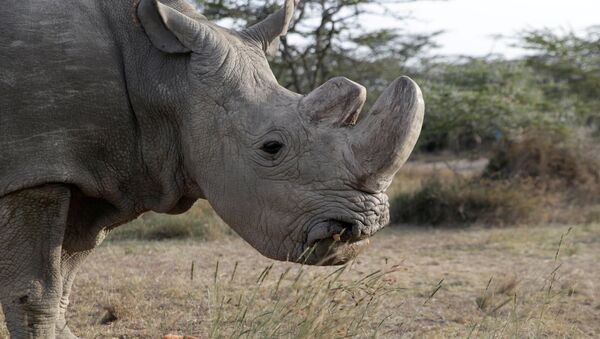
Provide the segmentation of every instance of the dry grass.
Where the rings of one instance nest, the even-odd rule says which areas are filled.
[[[203,337],[374,337],[600,337],[600,271],[597,264],[600,259],[600,224],[582,226],[455,230],[388,229],[375,238],[372,246],[352,264],[345,267],[308,267],[272,261],[262,257],[241,240],[236,238],[205,242],[174,240],[157,242],[135,241],[107,242],[92,256],[76,282],[68,321],[78,334],[86,338],[156,338],[168,333]],[[0,329],[0,337],[7,335],[4,329]]]

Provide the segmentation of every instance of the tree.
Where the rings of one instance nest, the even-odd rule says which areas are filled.
[[[501,138],[517,134],[524,130],[539,129],[565,133],[577,131],[583,126],[600,134],[600,27],[591,27],[586,34],[562,33],[546,30],[524,32],[519,38],[519,45],[528,50],[528,54],[517,60],[507,60],[499,58],[466,58],[450,61],[436,58],[422,63],[419,79],[426,98],[426,121],[418,146],[423,150],[451,149],[457,151],[480,148],[494,143]]]
[[[500,59],[480,58],[463,58],[454,62],[440,61],[425,63],[418,80],[422,85],[426,100],[426,120],[419,143],[421,150],[433,151],[447,149],[458,151],[484,148],[514,132],[537,125],[554,127],[557,117],[546,112],[544,93],[538,85],[536,74],[521,61],[509,61]]]
[[[526,32],[522,35],[520,45],[533,53],[525,58],[527,65],[533,69],[541,79],[548,105],[553,105],[553,109],[561,111],[566,119],[576,118],[581,123],[600,131],[600,25],[588,29],[585,34],[577,34],[573,32],[559,33],[549,30],[540,30]]]

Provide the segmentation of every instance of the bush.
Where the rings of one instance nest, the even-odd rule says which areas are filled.
[[[538,183],[550,186],[558,185],[582,188],[587,190],[593,187],[600,195],[600,162],[595,153],[591,142],[580,138],[566,137],[556,133],[550,133],[543,131],[530,131],[523,136],[514,140],[509,140],[498,145],[492,155],[484,176],[493,179],[507,179],[528,178],[535,179]]]
[[[424,183],[420,190],[412,193],[404,193],[396,196],[391,203],[391,223],[427,224],[432,225],[460,225],[476,223],[499,225],[528,222],[540,207],[537,202],[528,192],[532,191],[527,183],[512,183],[504,181],[497,181],[477,179],[457,180],[449,182],[445,182],[432,178]]]
[[[450,225],[475,223],[493,225],[534,223],[559,223],[590,222],[598,219],[598,202],[600,202],[600,161],[592,141],[554,132],[531,130],[517,138],[500,143],[492,152],[489,163],[482,174],[475,177],[445,176],[443,182],[435,172],[415,191],[399,193],[391,202],[391,219],[393,223],[429,224],[434,225],[446,224]]]

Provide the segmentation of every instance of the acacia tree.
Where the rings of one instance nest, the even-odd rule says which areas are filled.
[[[426,97],[426,118],[418,146],[422,150],[436,151],[447,149],[458,151],[474,150],[478,151],[489,146],[506,137],[537,129],[560,134],[582,132],[582,126],[600,136],[600,26],[588,28],[585,33],[563,32],[552,30],[538,30],[525,32],[517,37],[517,44],[528,52],[517,60],[507,60],[497,56],[483,57],[465,57],[454,59],[435,58],[422,61],[418,78]]]
[[[579,123],[592,126],[600,132],[600,26],[590,27],[585,34],[578,34],[573,32],[559,33],[549,30],[529,31],[522,35],[520,45],[532,52],[525,59],[527,65],[533,69],[541,79],[542,87],[546,95],[549,110],[560,110],[564,116],[564,120],[573,119],[578,119]]]
[[[286,88],[302,93],[307,92],[334,76],[342,74],[368,87],[371,91],[371,98],[377,96],[393,78],[406,71],[406,61],[414,57],[427,48],[433,46],[432,40],[435,34],[407,34],[396,29],[386,28],[368,31],[364,28],[363,21],[365,15],[374,14],[392,17],[398,20],[406,20],[406,17],[392,13],[381,0],[302,0],[298,6],[295,18],[286,36],[281,38],[278,54],[274,56],[271,65],[275,75]],[[245,27],[263,19],[282,5],[282,0],[197,0],[207,18],[215,20],[230,20],[229,24],[236,27]],[[415,0],[394,1],[397,2],[410,2]]]
[[[548,112],[547,101],[538,75],[520,59],[510,61],[498,58],[474,58],[465,57],[451,61],[432,61],[423,65],[419,80],[426,92],[427,117],[419,142],[420,150],[437,151],[447,149],[458,151],[479,150],[495,143],[499,140],[523,129],[534,128],[548,128],[557,129],[563,126],[557,124],[560,120],[560,114]]]

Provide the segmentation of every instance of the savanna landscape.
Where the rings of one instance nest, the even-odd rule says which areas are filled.
[[[375,236],[370,245],[355,261],[340,267],[316,267],[273,261],[265,258],[231,231],[202,201],[185,214],[178,216],[148,214],[114,232],[92,256],[76,281],[68,321],[83,338],[156,338],[169,334],[202,338],[245,337],[331,338],[337,337],[597,337],[600,333],[600,298],[598,261],[600,257],[600,222],[591,220],[574,223],[543,223],[501,224],[502,216],[486,217],[486,223],[442,225],[393,224]],[[401,199],[419,192],[435,177],[454,183],[477,177],[490,165],[486,159],[442,161],[434,159],[409,162],[390,189]],[[516,215],[505,201],[500,207],[512,223]],[[550,218],[542,208],[533,210],[537,218]],[[6,329],[0,329],[0,335],[7,336]],[[525,208],[531,208],[537,203],[528,203]],[[570,213],[571,208],[565,207],[563,213]],[[449,204],[448,209],[460,208]]]
[[[299,93],[308,93],[335,76],[343,75],[369,88],[364,111],[368,111],[392,80],[405,73],[420,85],[425,102],[425,120],[414,150],[389,187],[390,224],[370,238],[370,243],[357,258],[341,266],[322,267],[271,260],[263,256],[230,228],[204,199],[196,202],[186,213],[175,215],[147,212],[127,224],[115,228],[85,262],[74,283],[66,322],[78,337],[89,338],[231,338],[600,338],[600,25],[581,31],[554,29],[526,29],[509,37],[524,53],[510,58],[494,53],[483,56],[448,56],[436,54],[437,39],[443,32],[412,32],[391,28],[368,30],[360,25],[363,16],[388,3],[378,0],[307,0],[295,5],[297,14],[268,62],[281,86]],[[206,18],[238,29],[260,21],[282,4],[278,1],[195,0]],[[410,18],[383,11],[379,15],[410,24]],[[0,338],[9,338],[4,316],[0,310]]]

